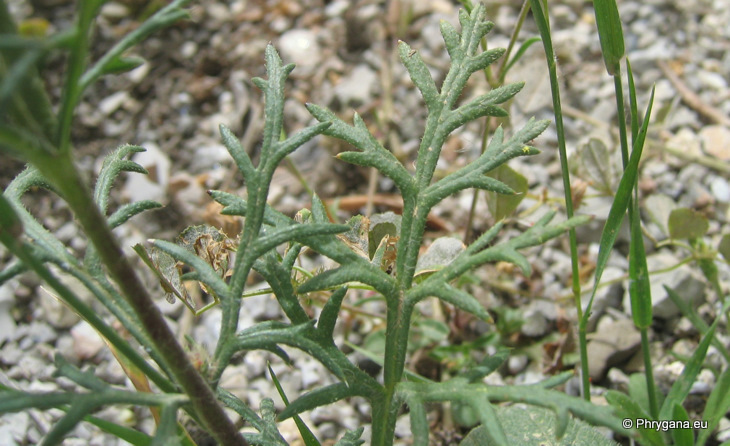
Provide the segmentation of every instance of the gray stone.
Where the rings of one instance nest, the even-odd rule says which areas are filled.
[[[0,444],[7,446],[12,446],[25,444],[25,435],[30,423],[30,418],[27,412],[17,412],[19,413],[4,414],[2,418],[0,418]]]
[[[695,307],[705,300],[705,284],[700,274],[688,265],[684,264],[668,272],[651,274],[650,283],[653,316],[658,318],[669,319],[679,314],[679,310],[671,300],[663,286],[667,286]],[[674,266],[679,263],[678,259],[670,253],[664,252],[658,252],[647,256],[648,271],[654,271]],[[631,304],[628,289],[624,296],[624,307],[626,312],[631,314]]]
[[[588,354],[589,372],[590,377],[595,381],[600,381],[603,377],[607,369],[612,365],[616,365],[629,358],[639,347],[641,340],[640,334],[630,319],[623,319],[618,321],[611,321],[599,324],[597,331],[589,336],[589,341],[587,347]]]
[[[281,35],[277,48],[280,52],[284,63],[295,63],[300,68],[309,68],[317,66],[320,62],[321,58],[321,50],[317,41],[317,36],[315,32],[305,29],[292,29]]]
[[[401,438],[412,438],[412,432],[410,419],[410,415],[405,415],[400,417],[396,420],[395,433],[396,437]]]
[[[715,386],[716,382],[714,374],[708,369],[703,369],[698,375],[690,390],[690,394],[710,395]]]
[[[337,437],[339,430],[338,426],[333,422],[326,422],[317,426],[320,434],[320,438],[324,440],[330,439],[334,439]]]
[[[84,321],[83,320],[70,329],[71,335],[74,341],[73,351],[76,357],[81,360],[93,358],[95,356],[101,351],[105,344],[94,328]]]
[[[266,361],[265,354],[260,351],[253,350],[246,353],[243,361],[246,366],[247,374],[250,378],[262,376],[266,369]]]
[[[523,312],[523,323],[520,330],[524,335],[533,337],[545,335],[549,330],[552,323],[556,318],[556,304],[552,302],[540,300],[533,300]]]
[[[730,440],[730,420],[726,417],[724,417],[719,421],[717,430],[716,439],[720,442],[724,442]]]
[[[17,280],[9,280],[0,287],[0,345],[11,338],[16,329],[16,324],[14,318],[11,316],[10,311],[14,304],[14,297],[13,295],[19,284],[18,284]]]
[[[711,125],[703,128],[699,133],[700,139],[702,143],[703,150],[709,155],[713,156],[723,161],[730,161],[730,130],[721,125]]]
[[[166,200],[166,192],[170,176],[171,162],[168,156],[161,150],[157,144],[148,142],[141,145],[147,150],[145,152],[137,153],[131,159],[149,171],[150,175],[134,174],[128,175],[124,188],[124,194],[129,201],[134,202],[144,200],[152,200],[164,203]]]
[[[508,360],[508,369],[510,373],[514,375],[524,370],[528,363],[530,359],[525,355],[511,355]]]
[[[326,374],[323,366],[319,362],[313,361],[306,361],[298,367],[301,371],[302,389],[309,389],[318,384],[322,384],[322,379]]]
[[[715,200],[721,203],[730,203],[730,185],[726,179],[718,176],[712,179],[710,183],[710,189],[713,196]]]
[[[367,65],[361,64],[355,67],[340,83],[335,86],[335,94],[342,104],[350,106],[357,106],[366,103],[370,100],[372,93],[378,82],[377,74]]]
[[[670,212],[678,207],[673,199],[667,195],[659,193],[657,194],[652,194],[646,198],[643,208],[646,210],[651,221],[657,225],[665,236],[668,236],[667,224]]]
[[[111,115],[115,111],[123,106],[127,102],[131,100],[128,92],[124,91],[119,91],[105,98],[100,102],[98,106],[98,110],[102,115],[107,116]]]
[[[609,308],[618,308],[621,304],[624,291],[624,287],[622,281],[618,280],[608,285],[603,285],[597,289],[592,306],[588,326],[588,330],[593,330],[598,320],[605,312]],[[625,270],[614,266],[607,266],[604,270],[601,280],[602,285],[621,278],[625,275]],[[589,302],[589,298],[587,297],[582,300],[583,311],[585,311]],[[587,289],[592,289],[592,283],[584,288]]]

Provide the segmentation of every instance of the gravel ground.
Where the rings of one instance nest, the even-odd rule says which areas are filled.
[[[249,79],[265,75],[262,50],[272,41],[285,61],[298,64],[287,87],[286,130],[290,134],[313,122],[303,103],[324,104],[348,120],[356,109],[379,138],[408,164],[415,156],[426,112],[394,50],[399,38],[420,51],[439,82],[449,63],[438,28],[440,19],[456,23],[458,5],[451,1],[301,0],[234,2],[200,1],[191,8],[192,18],[154,36],[134,51],[149,62],[125,75],[104,78],[89,91],[79,109],[73,135],[81,166],[94,173],[105,155],[121,143],[139,144],[148,150],[134,159],[155,173],[148,179],[130,175],[114,190],[116,203],[152,198],[167,206],[138,218],[116,231],[127,247],[150,238],[171,239],[187,226],[217,219],[206,190],[215,188],[243,194],[242,182],[218,136],[218,124],[226,124],[255,151],[261,134],[262,97]],[[723,0],[682,1],[619,1],[628,54],[636,77],[640,108],[646,103],[652,85],[656,85],[655,109],[639,181],[647,232],[656,242],[667,239],[666,218],[675,207],[690,207],[709,217],[708,245],[716,247],[730,220],[730,6]],[[588,187],[579,212],[597,216],[592,224],[579,230],[582,267],[589,272],[596,262],[598,237],[612,200],[600,195],[596,174],[615,188],[618,178],[613,85],[603,65],[590,2],[567,0],[551,6],[553,36],[561,71],[569,152],[575,165],[574,184]],[[478,269],[472,291],[502,322],[518,313],[524,322],[511,330],[502,323],[500,335],[515,350],[507,365],[488,378],[490,384],[535,382],[569,364],[573,341],[563,322],[576,320],[569,288],[570,259],[564,239],[529,252],[534,272],[529,278],[502,264]],[[53,379],[52,357],[57,351],[78,366],[95,366],[97,375],[112,383],[130,386],[123,372],[93,331],[40,287],[36,277],[24,275],[0,287],[0,382],[22,389],[56,390],[66,385]],[[597,400],[606,388],[626,389],[630,374],[640,370],[638,333],[633,328],[626,289],[627,238],[621,235],[603,278],[612,284],[601,289],[594,306],[591,370]],[[665,294],[661,285],[668,285],[693,302],[699,314],[710,321],[718,309],[718,298],[707,286],[698,268],[689,263],[668,273],[652,275],[655,322],[651,337],[659,386],[666,390],[682,371],[681,364],[670,352],[688,356],[696,347],[698,335]],[[293,351],[294,367],[285,366],[265,352],[246,352],[224,375],[223,385],[257,408],[261,398],[276,395],[265,365],[270,360],[290,399],[309,390],[335,381],[321,365]],[[341,206],[339,219],[362,211],[370,172],[333,159],[344,147],[333,139],[317,138],[291,156],[308,185],[324,199],[353,197],[354,206]],[[509,165],[527,178],[530,191],[505,235],[513,234],[548,210],[538,198],[559,199],[563,194],[553,126],[534,142],[544,152],[534,158],[513,160]],[[523,81],[527,84],[511,105],[509,126],[516,130],[531,117],[552,119],[549,83],[542,49],[534,44],[506,78],[508,82]],[[368,424],[368,407],[362,400],[318,409],[302,417],[322,441],[336,439],[346,430]],[[122,0],[103,6],[93,53],[98,55],[136,24],[146,2]],[[35,444],[61,413],[32,411],[0,417],[0,445]],[[30,205],[54,234],[72,249],[83,253],[86,244],[63,204],[37,193]],[[215,308],[194,320],[181,305],[159,301],[172,326],[211,349],[215,342],[221,313]],[[445,175],[478,156],[482,123],[472,123],[449,139],[436,175]],[[291,215],[308,204],[308,195],[292,169],[280,169],[271,188],[270,204]],[[464,193],[446,200],[435,212],[441,223],[428,239],[447,234],[463,235],[473,194]],[[73,4],[64,0],[11,1],[17,17],[43,16],[60,30],[73,18]],[[487,12],[496,25],[488,37],[490,47],[506,46],[520,10],[518,1],[491,1]],[[705,366],[688,399],[690,415],[697,416],[714,384],[712,368],[728,367],[712,346]],[[367,343],[367,334],[383,326],[383,318],[348,314],[349,326],[339,329],[337,342]],[[241,325],[283,318],[274,299],[265,295],[245,300]],[[686,258],[687,251],[647,243],[649,270],[671,267]],[[153,424],[142,410],[105,410],[98,415],[149,431]],[[600,171],[579,154],[592,138],[605,141],[612,158]],[[87,424],[78,426],[64,444],[116,444]],[[451,339],[469,340],[496,330],[470,321],[452,321]],[[438,377],[444,370],[421,349],[411,361],[417,372]],[[378,212],[395,208],[387,199],[396,191],[389,179],[377,178]],[[482,196],[472,229],[477,235],[494,223]],[[438,423],[436,444],[454,444],[460,433]],[[4,186],[22,166],[2,160],[0,178]],[[475,74],[464,95],[468,97],[486,90],[485,81]],[[730,419],[721,422],[716,441],[730,440]],[[519,41],[537,34],[533,21],[527,19]],[[294,445],[297,441],[294,424],[284,423],[281,430]],[[431,304],[423,306],[424,319],[445,317]],[[408,417],[397,428],[403,444],[409,444]],[[730,274],[727,264],[720,264],[720,280],[727,289]],[[51,75],[48,91],[57,98],[60,80]],[[378,372],[377,366],[353,352],[353,360]],[[375,304],[362,309],[379,316],[384,309]],[[49,61],[50,73],[64,62],[58,58]],[[577,393],[577,383],[570,383],[566,392]],[[350,303],[367,296],[352,294]],[[591,289],[590,273],[583,288]],[[718,335],[727,344],[728,332]]]

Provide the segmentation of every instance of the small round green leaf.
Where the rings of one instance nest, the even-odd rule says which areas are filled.
[[[517,193],[513,195],[505,195],[490,191],[486,192],[487,205],[494,219],[498,221],[510,215],[515,211],[522,200],[523,200],[528,189],[528,183],[526,178],[518,172],[506,165],[502,165],[485,174],[488,176],[500,181],[508,186]]]
[[[695,239],[704,236],[708,229],[709,225],[707,218],[698,212],[688,208],[678,208],[670,213],[668,221],[668,227],[671,238],[676,239]]]

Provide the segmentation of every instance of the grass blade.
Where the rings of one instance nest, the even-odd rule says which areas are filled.
[[[647,130],[654,97],[654,89],[653,87],[647,110],[647,114],[636,142],[627,166],[620,181],[617,192],[601,236],[599,247],[599,252],[596,267],[594,286],[587,308],[584,314],[582,323],[587,323],[592,305],[602,274],[624,218],[633,192],[633,187],[638,175],[638,166],[642,153]]]
[[[618,72],[620,68],[620,62],[625,53],[622,27],[616,3],[616,0],[594,0],[594,7],[600,42],[607,71],[612,76]]]
[[[317,439],[305,423],[298,415],[294,415],[293,417],[303,441],[306,446],[321,446],[320,442]],[[267,366],[273,382],[277,390],[285,405],[289,407],[289,401],[285,393],[270,364],[267,364]]]

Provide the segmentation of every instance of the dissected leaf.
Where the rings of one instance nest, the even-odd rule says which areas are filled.
[[[708,229],[709,225],[707,218],[698,212],[688,208],[679,208],[672,211],[669,216],[668,223],[668,228],[670,235],[673,239],[687,239],[692,240],[704,236]]]
[[[507,165],[503,164],[487,173],[486,175],[499,181],[505,184],[517,193],[513,195],[505,195],[490,191],[486,193],[487,204],[493,218],[498,221],[510,215],[515,211],[522,200],[523,200],[528,189],[528,183],[525,177]]]

